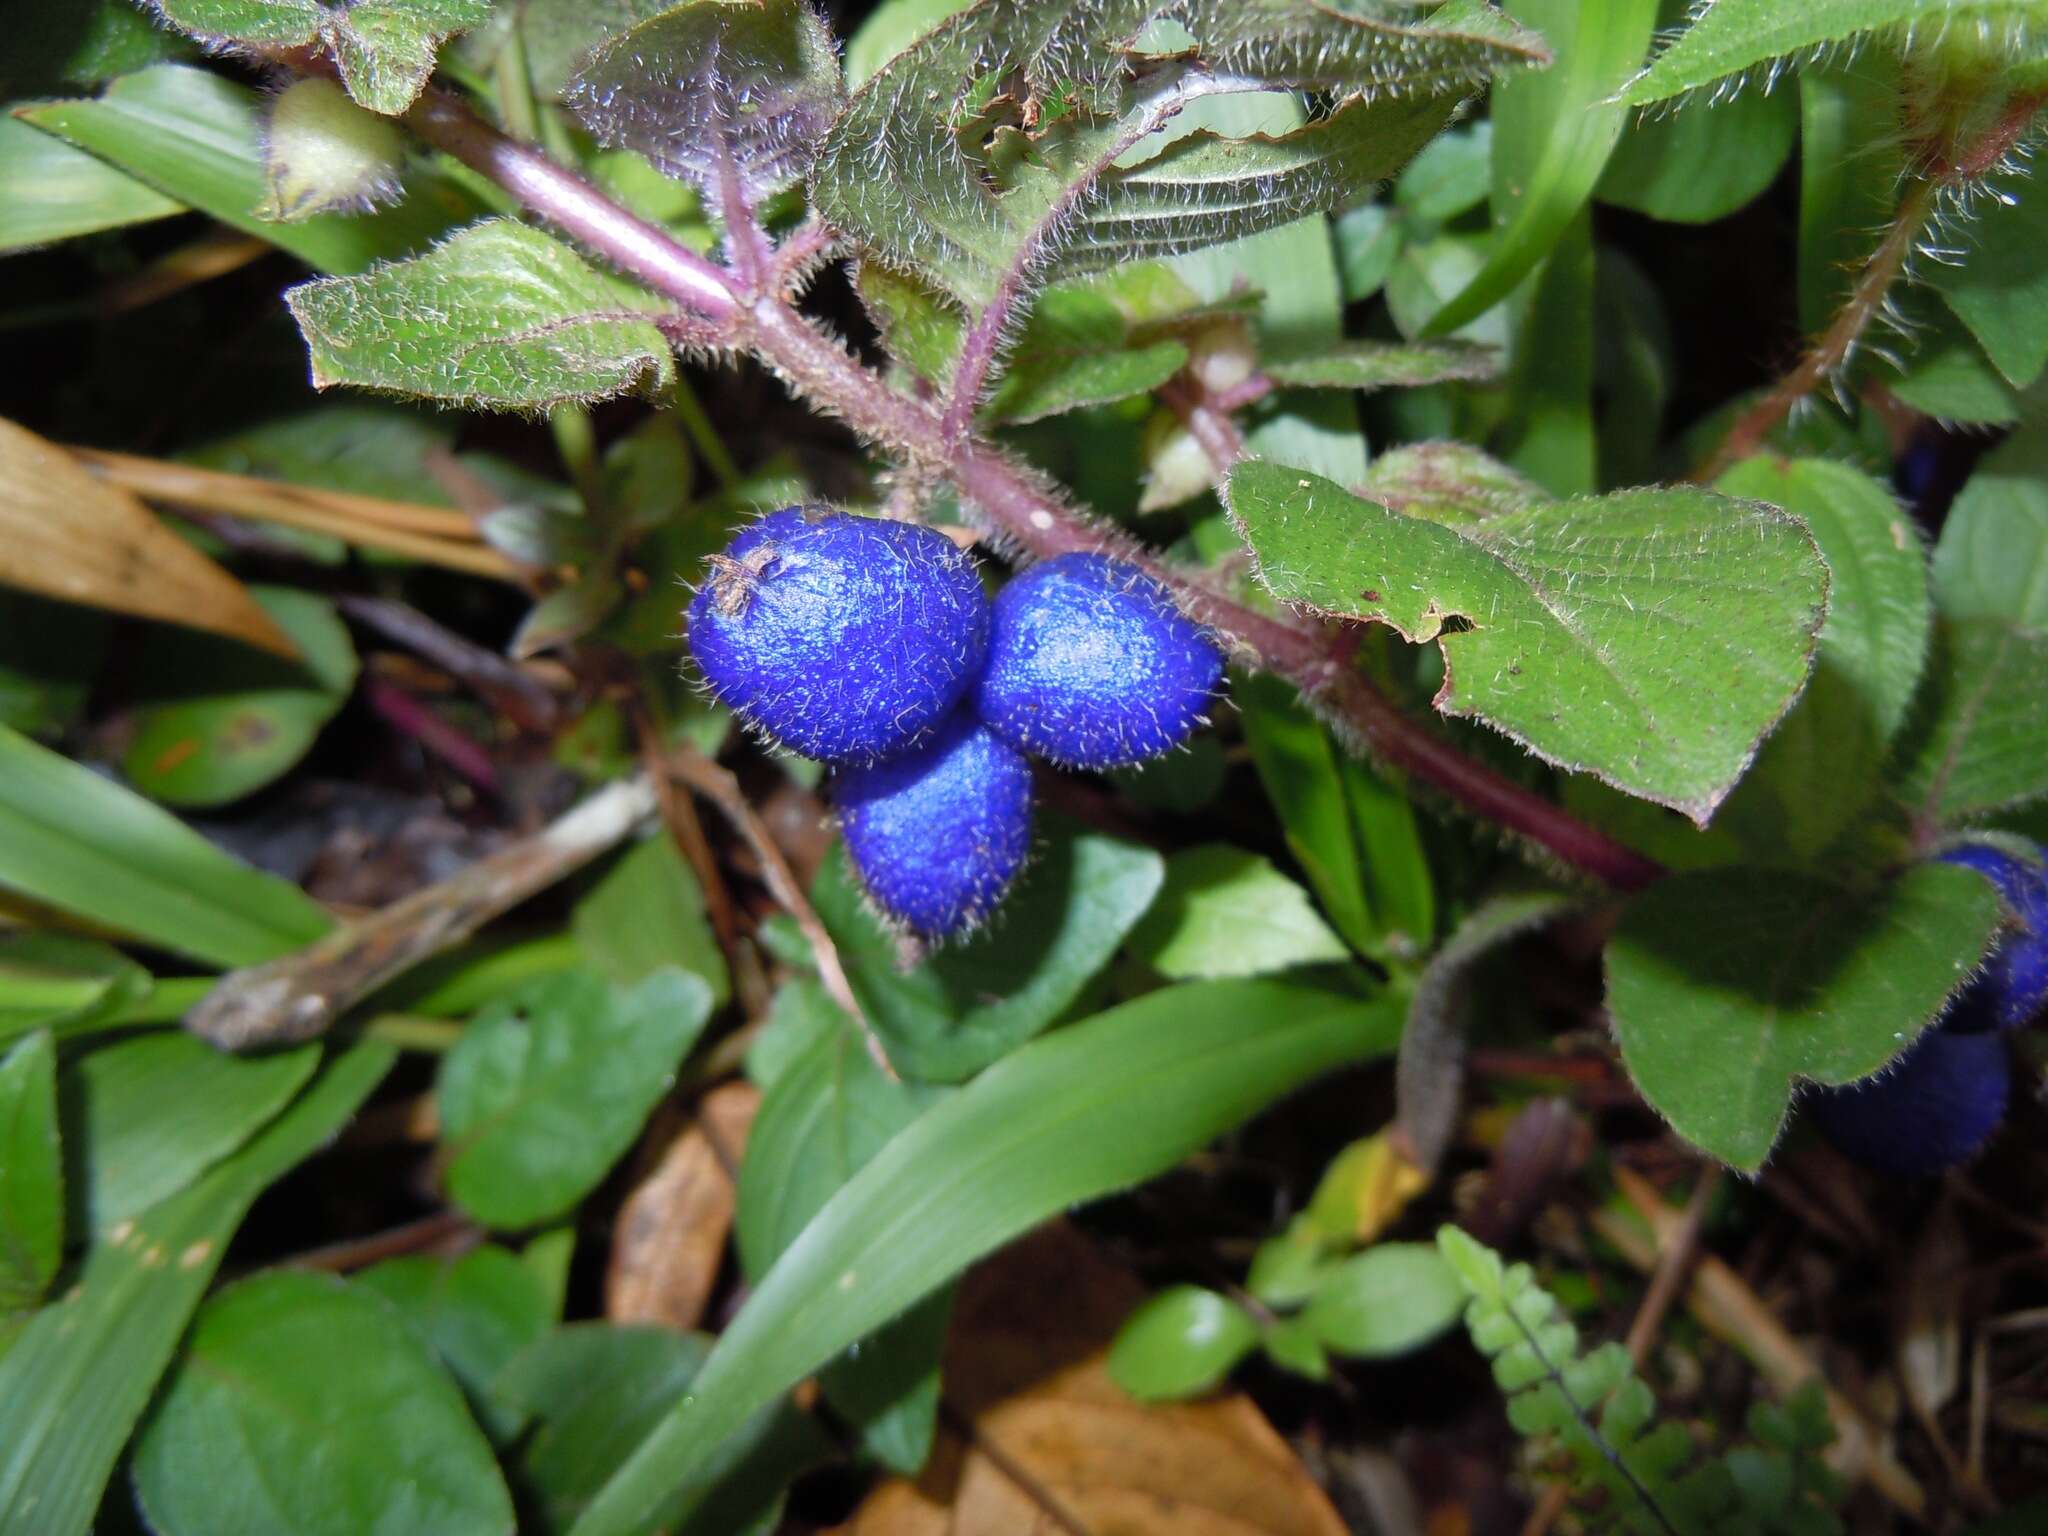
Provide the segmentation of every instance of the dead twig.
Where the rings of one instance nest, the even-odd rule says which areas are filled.
[[[860,1005],[830,935],[809,902],[794,873],[763,822],[746,799],[735,776],[687,746],[666,758],[670,771],[695,792],[711,801],[750,845],[762,864],[763,876],[771,893],[797,924],[813,952],[822,984],[833,1000],[857,1024],[870,1057],[891,1082],[901,1081],[885,1048]]]
[[[341,926],[301,951],[227,975],[184,1018],[184,1027],[222,1049],[241,1050],[312,1038],[324,1032],[339,1015],[377,987],[473,934],[484,924],[614,846],[656,812],[655,790],[647,777],[637,776],[608,785],[541,831],[364,918]]]

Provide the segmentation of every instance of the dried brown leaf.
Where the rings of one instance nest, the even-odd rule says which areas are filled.
[[[96,477],[65,451],[12,422],[0,418],[0,583],[77,603],[214,632],[296,660],[298,652],[290,639],[232,575],[170,530],[133,495]]]
[[[686,1331],[700,1326],[722,1262],[734,1215],[736,1195],[734,1176],[761,1097],[750,1083],[734,1081],[707,1094],[697,1116],[625,1201],[615,1231],[606,1290],[606,1316],[615,1323],[647,1323]]]
[[[1014,1245],[977,1270],[963,1283],[949,1339],[945,1378],[947,1403],[955,1420],[972,1427],[965,1443],[947,1436],[916,1483],[893,1480],[878,1487],[838,1536],[1196,1536],[1341,1536],[1346,1528],[1325,1495],[1248,1397],[1234,1393],[1196,1403],[1142,1404],[1123,1394],[1106,1372],[1106,1349],[1121,1322],[1144,1297],[1143,1287],[1070,1227],[1055,1224]]]

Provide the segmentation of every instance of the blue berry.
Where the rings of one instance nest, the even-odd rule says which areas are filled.
[[[1220,680],[1224,657],[1205,631],[1184,617],[1165,588],[1135,566],[1100,555],[1079,553],[1057,557],[1015,576],[996,598],[988,664],[974,697],[980,718],[1014,747],[1071,768],[1104,769],[1138,763],[1179,745],[1197,728]]]
[[[1930,1176],[1968,1160],[1989,1140],[2005,1113],[2011,1089],[2011,1070],[2004,1041],[1995,1033],[1965,1033],[1930,1027],[1903,1054],[1876,1075],[1845,1087],[1817,1089],[1805,1103],[1829,1139],[1850,1158],[1881,1172],[1910,1177]]]
[[[815,507],[791,507],[772,513],[741,532],[719,557],[689,609],[689,641],[714,696],[768,738],[803,755],[834,763],[872,763],[913,745],[946,717],[977,675],[986,654],[991,610],[972,561],[943,535],[916,525],[849,515]]]
[[[1032,774],[1024,758],[963,709],[942,725],[932,740],[896,758],[871,766],[840,769],[833,785],[849,854],[871,898],[883,912],[927,937],[943,937],[977,925],[994,907],[1029,854],[1032,823]]]
[[[1944,1026],[1952,1030],[2008,1030],[2025,1026],[2048,1005],[2048,869],[1989,844],[1964,844],[1940,854],[1941,860],[1975,870],[1996,884],[2012,924],[2001,932],[1980,971],[1953,1004]]]

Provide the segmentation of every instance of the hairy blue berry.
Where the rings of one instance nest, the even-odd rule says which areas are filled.
[[[869,895],[883,912],[924,935],[937,939],[974,926],[991,912],[1028,855],[1032,824],[1032,775],[1024,758],[963,709],[942,725],[930,741],[898,757],[870,766],[840,769],[833,785],[849,854]]]
[[[990,607],[972,561],[943,535],[916,525],[856,516],[817,507],[790,507],[773,513],[744,529],[710,565],[709,576],[689,608],[689,645],[716,698],[773,741],[804,755],[834,763],[870,763],[911,747],[946,717],[981,670],[990,627]]]
[[[2029,1024],[2048,1004],[2048,869],[1994,845],[1964,844],[1940,854],[1941,860],[1972,869],[1990,879],[1998,888],[2009,918],[1977,975],[1957,999],[1944,1023],[1951,1030],[2009,1030]]]
[[[1067,767],[1101,769],[1129,765],[1158,755],[1185,741],[1199,723],[1220,681],[1224,657],[1208,634],[1182,614],[1165,588],[1135,566],[1100,555],[1080,553],[1057,557],[1015,576],[996,598],[988,664],[973,698],[981,719],[1013,746]]]
[[[1845,1154],[1874,1170],[1909,1177],[1929,1176],[1968,1160],[1987,1142],[2004,1116],[2011,1091],[2011,1070],[2005,1043],[1996,1033],[1960,1032],[1937,1027],[1928,1029],[1903,1054],[1876,1075],[1845,1087],[1818,1089],[1805,1104],[1829,1139]]]

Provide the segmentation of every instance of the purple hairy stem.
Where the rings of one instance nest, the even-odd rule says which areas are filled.
[[[727,343],[749,348],[804,398],[918,468],[950,479],[985,529],[1008,547],[1038,559],[1088,549],[1131,561],[1170,587],[1190,617],[1226,636],[1248,659],[1294,683],[1315,706],[1384,761],[1564,863],[1621,890],[1640,889],[1663,874],[1662,866],[1468,755],[1435,728],[1407,716],[1350,662],[1347,631],[1301,617],[1260,613],[1212,589],[1198,577],[1168,566],[1122,530],[1097,522],[1072,506],[1050,482],[952,421],[963,398],[958,370],[949,411],[900,392],[772,290],[744,298],[736,279],[609,200],[541,153],[504,137],[447,92],[428,91],[409,118],[415,132],[491,179],[593,252],[678,303]],[[1223,470],[1243,449],[1228,412],[1198,398],[1198,438]]]

